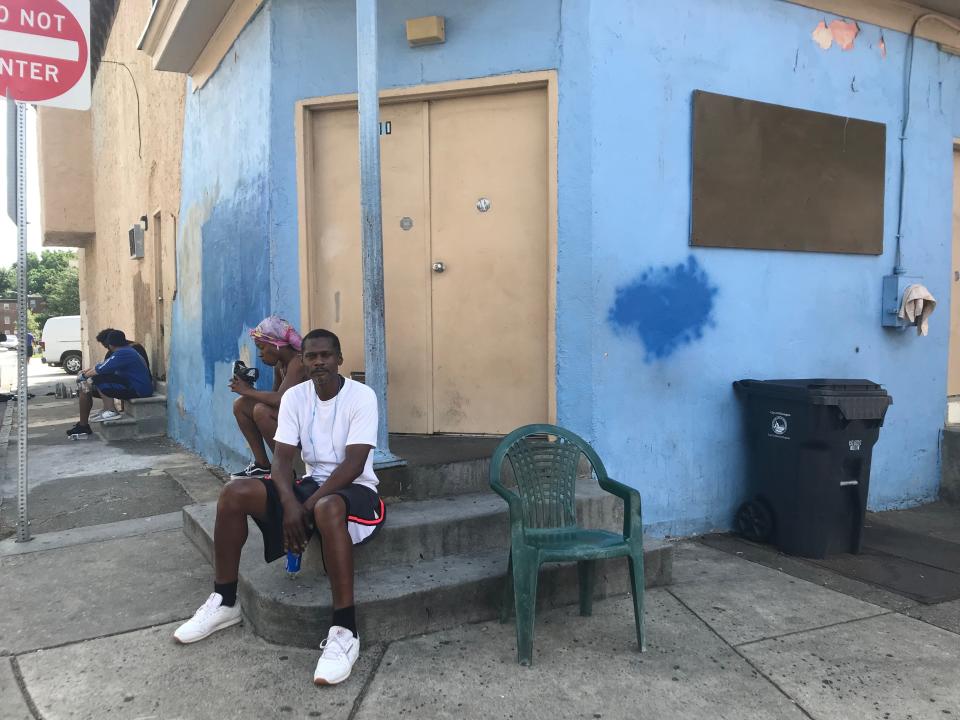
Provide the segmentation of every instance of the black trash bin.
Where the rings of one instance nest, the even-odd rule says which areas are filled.
[[[733,386],[744,401],[749,454],[749,499],[738,509],[735,526],[747,539],[772,543],[785,553],[820,559],[831,553],[859,553],[869,485],[872,450],[892,399],[880,385],[866,380],[840,379],[801,379],[793,380],[739,380]]]

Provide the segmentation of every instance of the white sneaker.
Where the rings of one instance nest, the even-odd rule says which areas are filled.
[[[174,634],[175,640],[183,644],[187,644],[199,641],[217,631],[240,623],[242,618],[239,598],[233,607],[222,606],[223,597],[218,593],[212,593],[190,620],[178,627]]]
[[[319,685],[332,685],[340,683],[348,678],[359,654],[359,638],[353,636],[351,630],[338,626],[331,626],[327,638],[321,644],[322,654],[318,661],[314,675],[314,684]]]
[[[102,410],[97,410],[90,414],[88,422],[100,422],[101,416],[104,411]]]
[[[122,413],[115,411],[105,410],[100,413],[99,417],[95,420],[91,419],[91,421],[101,422],[119,419],[122,417]]]

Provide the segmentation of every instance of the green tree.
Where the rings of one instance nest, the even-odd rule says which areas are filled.
[[[16,273],[14,268],[0,268],[0,296],[7,297],[14,295],[16,291]]]
[[[64,315],[77,315],[80,311],[79,284],[77,268],[73,267],[67,267],[50,280],[45,295],[47,306],[44,321],[48,317]]]
[[[33,333],[33,334],[36,341],[38,344],[41,337],[41,325],[36,314],[34,314],[32,310],[28,310],[27,315],[27,324],[28,332]]]
[[[79,286],[75,252],[44,250],[39,256],[32,252],[27,254],[27,290],[29,295],[41,295],[47,302],[47,310],[36,315],[35,322],[40,328],[50,316],[79,314]],[[17,263],[13,263],[9,269],[0,269],[0,295],[14,296],[16,292]]]

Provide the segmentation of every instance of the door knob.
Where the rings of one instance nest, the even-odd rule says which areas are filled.
[[[433,271],[437,273],[441,273],[445,271],[445,266],[443,262],[433,262],[432,267]]]

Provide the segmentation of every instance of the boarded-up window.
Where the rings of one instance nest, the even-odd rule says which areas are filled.
[[[693,100],[693,208],[691,245],[700,246],[869,254],[882,254],[886,131],[884,124],[696,91]]]

